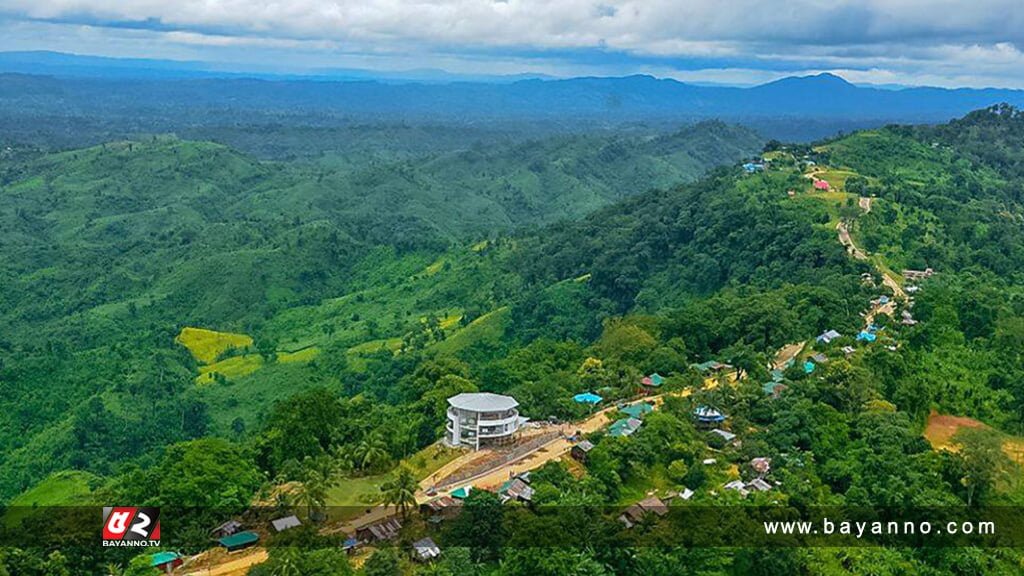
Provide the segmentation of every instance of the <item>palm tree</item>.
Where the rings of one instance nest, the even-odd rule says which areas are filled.
[[[357,445],[356,450],[355,459],[359,468],[363,470],[369,469],[384,461],[388,456],[386,442],[377,434],[371,434],[366,437]]]
[[[307,507],[310,520],[317,522],[323,519],[323,509],[326,505],[327,493],[327,482],[317,471],[310,471],[307,475],[299,494],[299,500],[303,505]]]
[[[105,567],[106,572],[110,576],[122,576],[126,573],[125,568],[116,563],[108,563]]]
[[[393,478],[381,486],[384,496],[384,505],[395,505],[399,510],[403,518],[407,518],[408,511],[416,505],[415,495],[419,487],[416,479],[411,470],[404,465]]]
[[[300,559],[298,550],[294,548],[287,548],[280,556],[271,572],[272,576],[303,576],[299,564]]]
[[[280,514],[287,514],[295,505],[293,494],[291,492],[281,489],[274,496],[274,509]]]

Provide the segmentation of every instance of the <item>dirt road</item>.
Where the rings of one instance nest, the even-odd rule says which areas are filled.
[[[855,259],[862,260],[867,260],[867,255],[859,248],[854,244],[850,235],[848,227],[844,221],[840,221],[837,225],[837,229],[840,243],[846,248],[847,252],[851,254]]]
[[[251,567],[267,561],[268,557],[267,549],[261,548],[254,548],[247,552],[236,555],[230,555],[219,550],[203,554],[213,556],[223,554],[224,559],[218,563],[207,568],[193,569],[186,569],[183,576],[245,576]],[[200,562],[205,559],[199,558]]]
[[[787,345],[780,349],[773,360],[773,369],[784,369],[789,362],[797,357],[803,350],[807,342],[799,342],[797,343]]]
[[[495,488],[517,474],[536,469],[569,453],[574,443],[568,441],[565,436],[579,431],[583,434],[588,434],[607,427],[620,409],[613,405],[598,411],[583,421],[562,426],[564,435],[547,443],[516,461],[504,464],[459,483],[459,485],[473,485],[482,488]],[[660,394],[639,399],[628,403],[633,404],[648,402],[659,408],[666,396],[688,397],[695,391],[691,387],[680,391]],[[716,376],[704,380],[704,388],[712,389],[718,386],[719,380]],[[417,501],[422,502],[428,499],[422,491],[417,494]],[[734,372],[726,376],[728,381],[733,382],[737,379]],[[797,354],[802,347],[802,343],[793,355]]]

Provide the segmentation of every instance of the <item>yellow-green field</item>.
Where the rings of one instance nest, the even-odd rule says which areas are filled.
[[[215,381],[214,374],[220,374],[228,378],[239,378],[250,375],[264,366],[263,358],[257,354],[248,354],[229,358],[207,365],[198,367],[200,374],[195,380],[197,384],[208,384]],[[277,354],[277,362],[284,364],[307,363],[316,358],[320,353],[319,348],[311,347],[294,352],[281,352]]]
[[[277,361],[281,363],[304,363],[309,362],[316,358],[320,353],[320,349],[316,347],[311,347],[304,349],[289,353],[285,352],[278,353],[277,357]]]
[[[200,328],[184,327],[175,339],[176,342],[186,347],[196,360],[204,364],[213,364],[221,354],[232,348],[246,348],[253,345],[253,341],[250,336],[243,334],[216,331]]]
[[[434,275],[443,269],[444,263],[445,263],[444,259],[439,259],[430,265],[426,267],[423,273],[426,276],[430,276]]]
[[[238,356],[230,358],[204,366],[199,367],[200,374],[196,379],[196,384],[207,384],[214,382],[214,374],[217,373],[229,378],[237,378],[249,375],[260,369],[264,363],[260,355],[252,354],[250,355]]]
[[[440,327],[445,330],[448,330],[456,326],[462,318],[462,313],[454,313],[440,319]]]

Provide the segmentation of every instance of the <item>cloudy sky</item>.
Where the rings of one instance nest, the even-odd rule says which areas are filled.
[[[49,50],[106,56],[202,60],[238,70],[302,72],[322,68],[362,68],[393,71],[428,68],[471,74],[621,75],[643,73],[689,81],[752,84],[788,75],[830,71],[857,83],[1024,88],[1024,1],[1013,0],[417,0],[0,0],[0,50]]]

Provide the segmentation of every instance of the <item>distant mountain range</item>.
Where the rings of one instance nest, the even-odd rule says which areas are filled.
[[[1003,89],[883,88],[856,86],[832,74],[788,78],[749,88],[695,85],[643,75],[623,77],[583,77],[570,79],[489,77],[468,79],[435,71],[392,73],[336,70],[309,77],[227,71],[199,62],[100,58],[51,53],[0,53],[0,104],[3,110],[61,117],[76,113],[90,118],[131,116],[135,118],[168,115],[172,121],[202,113],[240,113],[250,118],[256,111],[273,116],[302,114],[359,120],[472,122],[506,120],[597,126],[636,122],[688,122],[711,118],[744,123],[771,137],[808,140],[846,130],[887,123],[936,123],[1000,102],[1024,106],[1024,91]]]

